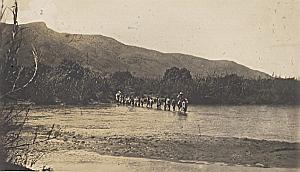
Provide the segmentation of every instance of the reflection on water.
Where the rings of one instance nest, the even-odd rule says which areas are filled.
[[[292,106],[200,106],[189,106],[188,115],[181,115],[176,112],[158,110],[143,108],[135,108],[123,106],[119,106],[107,104],[103,105],[80,107],[60,106],[38,107],[31,111],[31,123],[37,124],[48,125],[55,123],[62,126],[65,130],[74,131],[79,134],[92,135],[101,135],[105,136],[116,135],[143,136],[154,135],[160,137],[175,137],[180,134],[221,136],[232,137],[246,137],[260,139],[282,140],[289,141],[300,141],[297,137],[297,133],[300,129],[298,124],[299,118],[300,107]]]

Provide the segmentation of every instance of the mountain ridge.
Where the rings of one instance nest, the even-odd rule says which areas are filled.
[[[141,47],[124,44],[113,38],[101,35],[89,34],[81,34],[59,33],[47,27],[46,23],[42,22],[36,22],[19,25],[23,29],[23,40],[19,60],[21,64],[30,65],[31,52],[29,51],[33,43],[41,57],[39,62],[51,66],[57,66],[65,59],[79,62],[83,66],[89,68],[93,71],[100,73],[104,77],[118,71],[130,71],[134,76],[146,78],[155,78],[162,77],[165,70],[172,67],[187,68],[193,76],[205,77],[215,75],[237,74],[246,78],[270,78],[268,74],[250,68],[232,61],[224,60],[210,60],[200,57],[179,53],[166,53]],[[10,29],[12,26],[7,24],[5,29]]]

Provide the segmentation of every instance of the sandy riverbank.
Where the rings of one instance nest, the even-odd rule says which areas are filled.
[[[53,150],[70,150],[82,150],[97,153],[101,155],[105,155],[133,157],[164,160],[168,161],[186,163],[194,163],[198,161],[204,161],[212,163],[218,162],[227,164],[228,165],[237,165],[270,168],[299,168],[300,164],[298,161],[300,153],[300,143],[294,143],[275,141],[259,140],[243,138],[216,137],[208,136],[193,136],[185,135],[175,138],[160,138],[152,136],[144,137],[113,136],[109,137],[89,136],[88,137],[72,133],[64,133],[64,137],[59,140],[52,141],[52,144],[47,145]]]
[[[139,171],[148,172],[214,172],[241,172],[239,171],[248,172],[295,172],[299,169],[293,168],[269,168],[249,167],[239,166],[241,165],[230,166],[223,163],[210,163],[206,162],[188,163],[182,163],[174,162],[170,161],[128,157],[114,156],[100,155],[94,152],[90,152],[81,150],[76,150],[74,151],[59,151],[54,153],[48,154],[44,157],[35,165],[35,169],[41,169],[45,165],[51,168],[56,171],[98,171],[121,172],[141,172]]]

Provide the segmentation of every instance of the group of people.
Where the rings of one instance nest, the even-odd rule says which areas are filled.
[[[183,94],[181,91],[176,98],[164,97],[163,98],[159,97],[143,96],[144,97],[138,96],[129,96],[125,94],[122,94],[121,90],[116,93],[116,99],[117,103],[134,107],[142,107],[153,108],[154,104],[156,104],[156,108],[158,109],[162,109],[163,108],[165,110],[171,111],[171,106],[173,111],[176,111],[176,107],[177,105],[178,111],[184,112],[187,112],[188,102],[187,98],[184,98]]]

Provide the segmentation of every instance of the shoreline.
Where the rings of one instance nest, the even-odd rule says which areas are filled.
[[[244,138],[216,137],[210,136],[184,136],[180,138],[159,138],[151,136],[145,137],[108,136],[83,136],[69,133],[68,137],[61,140],[54,141],[52,146],[60,145],[54,149],[60,151],[64,150],[68,151],[77,150],[81,150],[98,153],[100,155],[105,155],[123,157],[127,157],[142,158],[182,163],[199,162],[203,161],[210,163],[223,163],[229,166],[241,165],[247,167],[278,168],[299,168],[300,164],[298,160],[300,153],[300,143],[292,143],[281,141],[277,141],[259,140]]]
[[[73,151],[61,151],[55,152],[45,156],[41,161],[34,165],[33,169],[37,170],[41,169],[45,164],[48,168],[59,171],[99,171],[100,168],[103,171],[127,172],[138,171],[166,171],[175,172],[179,171],[194,172],[220,171],[227,172],[235,171],[254,172],[278,172],[297,171],[297,168],[269,168],[253,167],[237,165],[232,166],[222,163],[218,163],[198,162],[194,163],[182,162],[167,161],[163,160],[142,158],[128,157],[117,156],[101,155],[94,152],[89,152],[82,150],[77,150]]]
[[[68,103],[64,102],[56,103],[55,102],[51,103],[42,103],[31,101],[21,101],[20,100],[19,105],[32,105],[38,107],[58,107],[62,106],[61,107],[67,106],[65,107],[82,107],[86,106],[89,107],[93,106],[110,105],[115,105],[119,104],[114,100],[116,99],[110,99],[106,101],[86,102],[87,103],[78,102]],[[207,102],[197,103],[189,102],[189,106],[276,106],[274,107],[283,106],[300,106],[300,101],[298,101],[294,103],[205,103]],[[122,106],[128,106],[126,105],[119,105]]]

